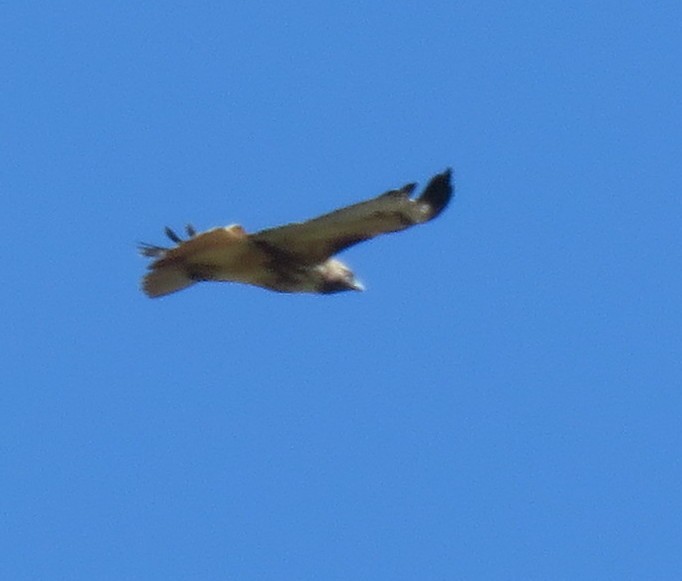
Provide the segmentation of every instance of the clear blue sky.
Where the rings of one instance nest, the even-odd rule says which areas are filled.
[[[682,10],[678,2],[397,2],[8,2],[1,7],[0,186],[2,193],[2,365],[0,369],[0,579],[398,580],[503,579],[682,579],[682,282],[682,89]],[[138,292],[146,261],[135,254],[137,241],[162,242],[162,226],[204,228],[238,222],[250,231],[307,218],[431,175],[452,165],[458,196],[446,213],[427,226],[358,246],[343,254],[369,290],[332,296],[281,295],[238,285],[205,284],[155,302]]]

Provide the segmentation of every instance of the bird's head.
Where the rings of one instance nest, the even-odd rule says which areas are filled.
[[[330,259],[316,267],[320,276],[318,292],[325,294],[331,294],[339,292],[352,290],[359,291],[365,290],[363,285],[358,281],[350,268],[340,261],[335,259]]]

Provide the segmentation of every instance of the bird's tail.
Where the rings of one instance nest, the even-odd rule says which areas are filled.
[[[173,264],[162,266],[156,268],[145,276],[142,281],[142,289],[149,298],[154,298],[169,294],[183,289],[195,283],[187,274],[184,268]]]

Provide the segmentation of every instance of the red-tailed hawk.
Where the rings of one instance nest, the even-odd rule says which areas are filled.
[[[305,222],[290,224],[249,234],[239,225],[215,228],[198,234],[191,225],[186,227],[188,239],[184,241],[168,227],[165,234],[177,245],[171,249],[142,243],[139,250],[143,255],[155,259],[149,266],[150,272],[143,278],[142,288],[149,297],[159,297],[182,289],[201,281],[223,281],[245,283],[280,292],[306,292],[327,294],[350,290],[364,290],[348,267],[332,256],[351,246],[381,234],[399,231],[431,220],[442,212],[452,196],[451,173],[450,169],[432,178],[421,195],[415,199],[410,197],[417,184],[411,183],[367,201],[346,207]]]

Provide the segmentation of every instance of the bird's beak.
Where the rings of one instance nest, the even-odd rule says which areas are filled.
[[[365,287],[361,282],[356,279],[354,279],[351,286],[351,289],[357,291],[364,291]]]

